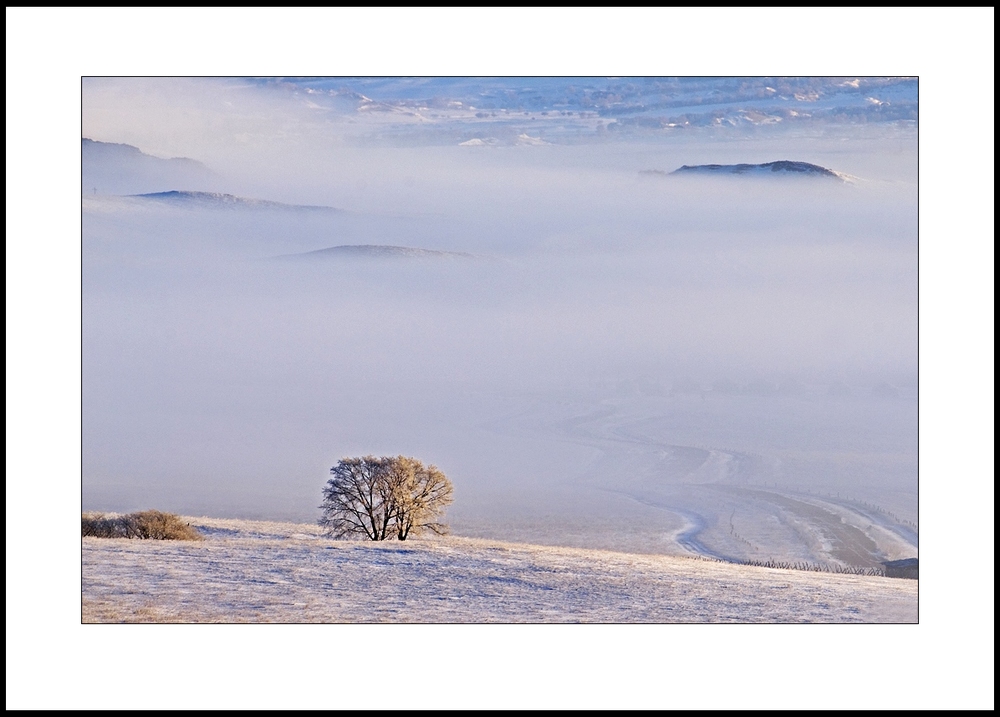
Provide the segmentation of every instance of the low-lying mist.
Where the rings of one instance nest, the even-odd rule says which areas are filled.
[[[202,161],[221,177],[213,191],[326,209],[177,202],[85,192],[83,248],[83,508],[127,511],[149,507],[198,514],[314,520],[328,469],[343,455],[410,454],[441,467],[455,483],[456,501],[450,512],[456,532],[611,546],[593,531],[613,529],[611,517],[650,510],[625,489],[638,481],[687,484],[700,464],[663,463],[678,447],[756,456],[755,482],[849,495],[913,515],[916,491],[916,204],[913,135],[888,132],[874,157],[872,138],[842,127],[832,136],[745,135],[722,142],[706,137],[611,144],[389,148],[320,140],[324,127],[305,121],[263,150],[258,137],[242,153],[179,151],[178,136],[162,135],[160,146]],[[641,173],[700,162],[809,160],[855,177],[843,185],[807,178],[701,178]],[[335,247],[375,245],[450,252],[439,254],[313,251]],[[662,532],[678,527],[678,519],[660,515]],[[137,135],[107,137],[95,139],[138,142]]]

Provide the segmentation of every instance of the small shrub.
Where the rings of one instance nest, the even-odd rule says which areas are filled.
[[[84,513],[82,516],[82,535],[85,537],[101,537],[105,538],[122,537],[126,537],[120,531],[121,522],[118,518],[106,516],[98,513]]]
[[[197,530],[186,523],[177,515],[153,510],[149,510],[123,515],[107,515],[96,513],[83,513],[82,518],[82,536],[87,537],[172,540],[202,540],[203,536]]]

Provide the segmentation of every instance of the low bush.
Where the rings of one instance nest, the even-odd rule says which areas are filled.
[[[145,539],[172,540],[202,540],[203,536],[197,530],[186,523],[178,515],[152,510],[121,515],[108,515],[96,513],[83,513],[82,518],[82,536],[87,537]]]

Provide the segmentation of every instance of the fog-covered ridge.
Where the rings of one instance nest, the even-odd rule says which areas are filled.
[[[361,258],[384,259],[468,259],[477,258],[473,254],[462,252],[455,252],[389,245],[365,244],[361,245],[342,245],[301,253],[280,255],[278,259],[344,259]]]
[[[844,181],[846,177],[835,171],[819,165],[801,161],[780,160],[772,162],[756,164],[743,163],[733,164],[716,164],[684,165],[669,174],[675,175],[680,174],[703,174],[756,175],[785,175],[823,177]]]
[[[201,162],[187,157],[159,158],[144,152],[137,147],[123,143],[104,142],[82,137],[82,148],[85,158],[100,156],[136,159],[140,157],[167,163],[201,167],[207,169]]]
[[[187,157],[160,158],[146,153],[131,144],[102,142],[83,137],[82,142],[82,189],[84,194],[127,194],[159,191],[178,186],[184,186],[194,189],[212,189],[221,181],[220,177],[200,161]]]
[[[341,211],[334,207],[320,205],[296,205],[273,201],[243,197],[230,194],[215,192],[189,191],[170,190],[170,191],[129,195],[133,198],[184,205],[196,205],[207,208],[213,207],[279,210],[301,210],[337,212]]]

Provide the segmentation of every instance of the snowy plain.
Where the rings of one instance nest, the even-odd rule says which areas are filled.
[[[454,537],[380,543],[329,540],[314,525],[226,519],[185,518],[207,536],[203,542],[83,539],[83,622],[476,623],[915,623],[917,619],[917,581],[729,565],[703,559],[631,554]]]

